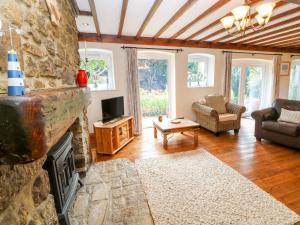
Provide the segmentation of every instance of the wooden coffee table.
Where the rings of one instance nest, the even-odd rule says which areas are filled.
[[[154,138],[157,138],[157,130],[159,130],[163,135],[163,146],[166,150],[168,146],[168,137],[166,137],[170,134],[177,133],[181,133],[189,131],[193,132],[194,140],[194,145],[198,147],[198,132],[200,125],[197,123],[187,119],[180,119],[180,123],[175,124],[170,121],[169,119],[164,119],[161,123],[157,120],[153,120],[154,132]]]

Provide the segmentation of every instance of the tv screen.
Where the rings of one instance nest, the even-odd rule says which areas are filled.
[[[105,123],[112,120],[122,116],[124,115],[124,98],[122,97],[118,97],[114,98],[106,99],[102,100],[102,115],[103,117],[102,122]]]

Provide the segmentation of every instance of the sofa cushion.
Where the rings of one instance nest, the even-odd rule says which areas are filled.
[[[299,133],[299,124],[290,123],[273,121],[264,121],[262,124],[262,128],[265,130],[267,130],[283,134],[296,137]]]
[[[283,109],[281,109],[281,113],[279,118],[278,121],[293,123],[300,124],[300,111],[294,111]]]
[[[226,113],[224,114],[219,114],[219,120],[220,122],[231,121],[236,121],[237,119],[237,114],[234,114]]]
[[[209,96],[205,96],[206,104],[207,106],[216,110],[219,114],[223,114],[227,112],[226,110],[224,96],[220,95],[211,95]]]

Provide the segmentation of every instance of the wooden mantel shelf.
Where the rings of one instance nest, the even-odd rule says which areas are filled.
[[[75,88],[54,89],[31,92],[25,96],[15,97],[0,95],[0,164],[17,164],[30,162],[44,156],[51,148],[63,135],[74,122],[79,115],[90,103],[90,92],[88,88]]]

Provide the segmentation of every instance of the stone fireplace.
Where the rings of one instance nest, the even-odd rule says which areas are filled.
[[[13,225],[30,224],[58,224],[58,220],[53,197],[51,193],[49,182],[49,177],[47,171],[43,169],[49,150],[70,130],[73,134],[72,141],[76,170],[83,177],[91,165],[91,157],[89,149],[88,130],[86,116],[86,108],[90,102],[90,93],[88,89],[84,88],[66,88],[41,91],[35,91],[23,97],[12,97],[4,96],[0,97],[0,180],[0,224],[9,224]]]
[[[0,150],[0,224],[19,225],[51,225],[58,224],[58,220],[54,200],[49,183],[49,177],[47,171],[43,169],[49,151],[68,130],[73,133],[72,143],[73,147],[76,171],[83,177],[90,167],[91,159],[89,148],[86,112],[90,95],[88,89],[76,87],[75,80],[80,61],[78,50],[78,40],[74,9],[71,0],[55,0],[56,8],[61,16],[57,24],[52,22],[49,8],[46,0],[0,0],[0,18],[3,24],[3,29],[7,29],[9,24],[22,29],[22,35],[12,32],[13,46],[10,46],[9,36],[5,34],[0,37]],[[25,79],[26,95],[21,97],[7,97],[7,52],[12,48],[17,52]]]

